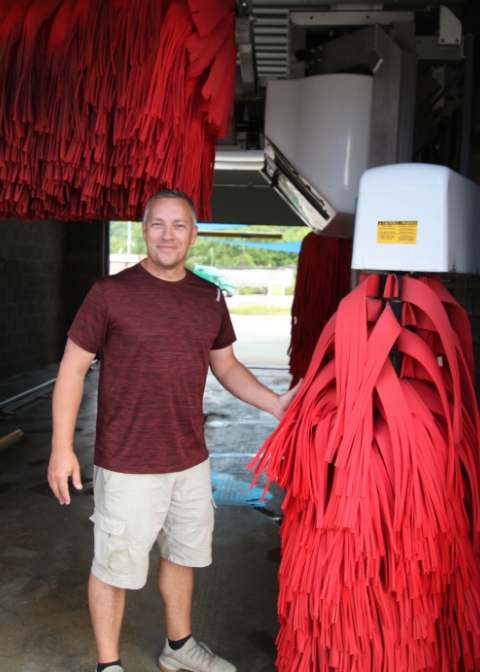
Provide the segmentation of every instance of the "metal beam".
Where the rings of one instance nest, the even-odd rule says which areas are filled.
[[[250,232],[250,233],[243,231],[220,231],[198,230],[197,236],[201,237],[218,238],[241,239],[245,238],[267,240],[283,240],[283,233],[272,233]]]
[[[282,48],[282,50],[278,49],[279,50],[268,49],[270,50],[262,50],[257,56],[257,61],[264,59],[274,59],[278,60],[287,61],[288,56]]]
[[[283,36],[275,36],[259,35],[255,35],[255,44],[260,45],[265,44],[270,46],[275,45],[284,45],[285,48],[288,43],[287,35]]]
[[[273,44],[268,46],[269,47],[264,50],[262,48],[261,54],[272,53],[272,54],[286,56],[285,45],[275,44]]]
[[[263,76],[270,73],[275,74],[284,74],[286,75],[287,70],[286,65],[284,66],[267,66],[263,67],[259,66],[258,71],[261,76]]]
[[[467,35],[465,38],[465,50],[466,56],[464,66],[464,77],[462,115],[461,141],[460,145],[459,172],[467,177],[470,176],[471,141],[473,120],[473,104],[475,73],[474,71],[475,55],[475,35]]]
[[[293,11],[290,15],[290,20],[294,25],[306,28],[311,27],[333,27],[346,26],[369,25],[391,25],[396,23],[409,22],[414,21],[415,17],[414,12],[404,11],[337,11],[311,12],[307,11]]]
[[[457,46],[451,46],[443,44],[439,44],[438,37],[426,36],[418,36],[416,39],[416,52],[418,60],[435,63],[462,61],[464,57],[464,47],[463,43]]]
[[[317,9],[321,7],[331,8],[334,5],[336,10],[347,5],[349,10],[355,5],[359,5],[361,10],[367,3],[363,0],[351,0],[347,1],[337,0],[303,0],[297,3],[293,0],[253,0],[252,5],[252,10],[254,13],[271,11],[278,12],[284,9],[292,9],[296,6],[300,8],[310,8]],[[384,0],[382,4],[385,10],[391,9],[396,11],[400,7],[413,10],[417,9],[436,8],[447,4],[451,6],[464,7],[466,3],[465,0]]]
[[[263,69],[268,69],[268,66],[283,66],[285,69],[287,66],[287,60],[285,59],[270,59],[261,57],[257,59],[257,65],[263,67]]]
[[[260,17],[254,16],[254,27],[265,25],[270,26],[288,26],[288,17],[285,13],[285,17],[280,18],[264,17]]]
[[[256,77],[255,60],[252,37],[251,19],[248,17],[238,17],[236,21],[236,37],[238,52],[238,61],[240,65],[240,71],[243,90],[245,94],[251,94],[255,92],[256,88]]]
[[[288,32],[288,25],[286,24],[280,27],[276,26],[272,27],[268,26],[258,26],[254,25],[254,32],[255,36],[262,35],[276,35],[287,36]]]

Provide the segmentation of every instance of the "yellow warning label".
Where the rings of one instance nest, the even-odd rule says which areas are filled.
[[[377,244],[416,244],[417,238],[418,221],[379,221],[377,225]]]

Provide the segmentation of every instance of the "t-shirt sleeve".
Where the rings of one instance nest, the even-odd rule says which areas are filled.
[[[103,348],[105,341],[107,330],[108,320],[107,311],[103,294],[99,282],[96,282],[89,291],[79,309],[68,332],[69,338],[82,348],[91,353],[99,353]]]
[[[236,340],[236,336],[225,300],[221,293],[220,305],[221,303],[221,322],[219,330],[215,339],[211,347],[212,350],[224,348],[232,344]]]

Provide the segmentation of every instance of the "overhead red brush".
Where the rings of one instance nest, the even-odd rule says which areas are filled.
[[[104,0],[4,0],[0,9],[0,84],[3,92],[0,113],[0,217],[76,219],[140,218],[144,203],[152,193],[164,187],[177,187],[191,194],[201,218],[209,218],[215,142],[227,130],[232,110],[236,54],[234,38],[234,0]]]
[[[454,672],[480,670],[480,475],[479,466],[480,422],[473,382],[473,354],[468,320],[463,310],[437,279],[371,275],[346,297],[321,334],[302,387],[280,423],[251,465],[258,476],[261,472],[285,489],[278,608],[280,622],[277,662],[278,672],[370,672],[377,669],[386,672]]]

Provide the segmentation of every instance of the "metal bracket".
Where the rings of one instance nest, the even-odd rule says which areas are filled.
[[[448,45],[457,46],[462,43],[462,25],[460,21],[450,9],[442,5],[439,9],[439,37],[438,42],[442,45]]]
[[[460,21],[450,9],[442,5],[439,8],[439,30],[438,35],[432,36],[416,36],[416,48],[417,58],[422,61],[437,62],[442,62],[461,61],[464,57],[464,46],[462,34],[462,25]]]
[[[464,47],[463,43],[454,46],[443,44],[439,44],[438,37],[434,36],[418,36],[416,39],[416,53],[419,61],[435,62],[439,63],[464,60]]]

